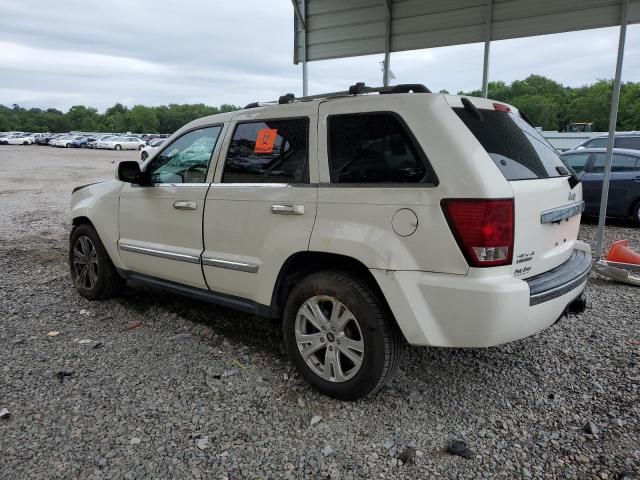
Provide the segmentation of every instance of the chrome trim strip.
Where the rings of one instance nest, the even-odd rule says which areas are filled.
[[[127,244],[120,244],[119,248],[124,251],[148,255],[173,260],[199,264],[200,262],[200,258],[192,255],[178,253],[155,249],[145,247],[141,247]]]
[[[541,216],[540,220],[541,224],[556,223],[560,222],[563,220],[570,218],[583,212],[585,208],[585,201],[580,201],[571,204],[541,212]]]
[[[257,273],[259,269],[258,265],[219,259],[211,258],[207,258],[203,257],[202,259],[203,265],[234,270],[239,271],[250,273]]]

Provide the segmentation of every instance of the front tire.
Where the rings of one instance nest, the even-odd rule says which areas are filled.
[[[148,157],[148,153],[145,151],[144,150],[141,154],[141,159],[144,163]]]
[[[283,321],[283,333],[289,355],[302,377],[324,394],[342,400],[355,400],[380,390],[395,373],[400,356],[400,337],[397,327],[383,302],[369,285],[349,274],[338,270],[328,270],[312,274],[302,280],[291,292],[286,303]]]
[[[126,282],[119,276],[104,247],[95,229],[90,224],[82,224],[73,229],[70,239],[69,258],[69,264],[74,285],[82,297],[92,300],[102,300],[110,298],[118,294]]]
[[[115,145],[114,149],[117,151],[121,150],[122,146],[121,148],[121,145]]]
[[[139,145],[138,150],[142,150],[144,147],[144,145]]]

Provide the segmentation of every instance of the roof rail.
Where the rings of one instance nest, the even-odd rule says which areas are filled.
[[[367,87],[362,81],[350,86],[348,90],[342,91],[319,94],[296,98],[293,93],[288,93],[280,97],[278,101],[262,102],[254,102],[247,105],[245,109],[277,104],[287,104],[295,102],[304,102],[319,99],[323,99],[345,97],[373,93],[386,94],[407,93],[411,92],[416,93],[432,93],[427,87],[421,84],[402,84],[385,87]]]

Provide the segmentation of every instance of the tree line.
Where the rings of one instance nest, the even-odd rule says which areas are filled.
[[[72,107],[65,113],[57,109],[24,108],[14,104],[10,107],[0,105],[0,131],[58,132],[77,131],[154,133],[171,133],[190,121],[208,115],[236,110],[241,107],[225,104],[215,107],[202,104],[174,104],[150,107],[141,105],[128,107],[118,103],[101,114],[96,108],[79,105]],[[613,81],[609,80],[600,80],[590,85],[579,87],[567,87],[544,76],[531,75],[525,79],[515,81],[508,85],[504,81],[489,82],[489,98],[508,103],[525,112],[534,124],[546,130],[564,131],[569,123],[580,122],[594,123],[594,131],[608,131],[609,113]],[[640,82],[627,82],[622,84],[617,126],[618,131],[640,130]],[[477,90],[469,92],[457,92],[462,95],[481,96],[481,92]]]
[[[590,85],[579,87],[566,87],[559,83],[540,75],[531,75],[525,79],[515,81],[508,85],[503,81],[489,82],[488,89],[488,97],[495,100],[506,102],[525,112],[535,125],[547,130],[565,131],[568,124],[582,122],[588,123],[593,122],[595,131],[608,131],[613,80],[600,80]],[[617,122],[617,131],[640,130],[640,82],[626,82],[621,84],[621,92]],[[467,92],[457,92],[464,95],[481,96],[481,90]]]
[[[172,133],[187,123],[195,119],[214,114],[236,110],[240,108],[234,105],[224,104],[218,107],[209,106],[202,104],[174,104],[150,107],[142,105],[137,105],[130,108],[118,103],[100,114],[96,108],[79,105],[71,107],[66,113],[54,108],[43,110],[39,108],[33,108],[27,109],[15,104],[11,107],[0,105],[0,131],[55,132],[81,131],[86,132],[122,132],[145,133]]]

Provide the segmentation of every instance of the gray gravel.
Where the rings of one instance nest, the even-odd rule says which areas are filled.
[[[284,354],[279,324],[196,301],[138,287],[129,288],[121,298],[99,303],[85,301],[73,291],[66,265],[69,193],[72,186],[113,175],[114,161],[137,158],[137,152],[109,152],[0,146],[0,406],[11,413],[0,419],[0,479],[9,478],[470,478],[537,478],[616,479],[626,471],[629,478],[639,478],[640,289],[593,277],[588,288],[590,308],[581,316],[571,316],[532,338],[495,348],[456,350],[407,347],[396,381],[373,398],[351,403],[335,401],[319,395],[296,376]],[[607,241],[625,237],[640,249],[640,230],[620,221],[607,230]],[[452,440],[463,440],[475,455],[470,460],[446,452]],[[582,238],[593,241],[595,224],[584,224]],[[131,322],[142,322],[140,328],[128,329]]]

